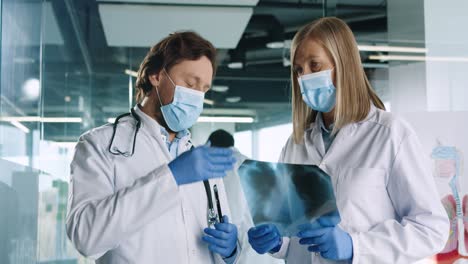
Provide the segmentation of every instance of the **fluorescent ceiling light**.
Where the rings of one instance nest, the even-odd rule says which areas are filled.
[[[129,69],[125,69],[124,73],[125,71],[125,75],[126,74],[136,78],[138,77],[138,73],[135,71]]]
[[[52,123],[80,123],[83,121],[82,118],[76,117],[46,117],[26,116],[21,116],[17,117],[0,117],[0,121],[11,122],[33,122]]]
[[[213,116],[200,116],[197,121],[198,122],[220,123],[252,123],[254,122],[254,118],[250,117],[241,117]],[[113,123],[115,122],[115,118],[108,118],[107,121],[109,123]]]
[[[204,103],[210,105],[214,105],[214,100],[208,99],[205,98],[204,101]]]
[[[358,49],[361,51],[365,51],[386,52],[390,52],[411,53],[427,53],[429,49],[425,48],[415,47],[399,46],[377,45],[370,45],[358,44]],[[286,48],[290,48],[292,41],[290,40],[285,40],[282,45]],[[275,44],[273,45],[278,45],[279,47],[279,44]],[[272,42],[270,43],[274,43],[276,42]],[[270,44],[269,42],[267,45]]]
[[[254,122],[254,118],[252,117],[240,117],[220,116],[200,116],[198,120],[196,121],[200,122],[204,122],[221,123],[252,123]]]
[[[97,0],[97,2],[123,2],[127,4],[130,3],[140,3],[163,4],[186,5],[212,5],[221,6],[225,5],[230,6],[254,6],[258,4],[258,0],[221,0],[223,1],[217,0]]]
[[[284,48],[285,46],[285,42],[283,41],[272,41],[274,42],[270,42],[266,44],[266,47],[272,49],[277,49]]]
[[[159,5],[143,4],[130,4],[126,1],[125,5],[118,4],[114,2],[110,3],[98,3],[99,13],[108,47],[141,47],[148,48],[175,31],[186,30],[192,30],[198,33],[205,38],[210,40],[216,48],[223,49],[231,49],[236,48],[253,13],[253,6],[225,6],[225,0],[216,0],[217,5],[213,6],[193,5],[194,1],[186,1],[187,4],[178,5],[164,4]]]
[[[358,45],[358,49],[361,51],[373,51],[378,52],[376,51],[385,52],[391,52],[410,53],[427,53],[427,48],[408,47],[398,46],[387,46],[381,45],[377,46],[369,45]]]
[[[389,65],[386,63],[362,63],[363,68],[389,68]]]
[[[66,148],[74,148],[76,146],[77,142],[63,142],[51,141],[53,142],[49,142],[52,144],[59,147]]]
[[[36,61],[32,58],[26,57],[20,57],[18,56],[13,58],[13,62],[19,64],[31,64],[35,62]]]
[[[84,120],[82,118],[76,117],[75,118],[69,117],[42,117],[40,122],[47,123],[80,123]]]
[[[241,62],[231,62],[227,64],[228,68],[233,69],[242,69],[243,67],[243,63]]]
[[[11,121],[10,123],[25,133],[29,133],[31,131],[28,128],[19,122],[17,121]]]
[[[241,101],[243,99],[239,96],[234,96],[232,97],[227,97],[226,100],[228,103],[237,103]]]
[[[452,62],[468,62],[468,57],[443,57],[421,56],[410,56],[398,55],[400,56],[394,55],[372,55],[368,57],[370,60],[391,61],[431,61]]]
[[[253,110],[254,109],[240,108],[204,108],[203,111],[202,116],[255,116],[257,115],[257,111]]]
[[[224,85],[215,85],[213,86],[212,86],[211,90],[216,92],[223,93],[227,92],[229,89],[229,87]]]
[[[26,99],[31,100],[37,100],[40,94],[40,81],[36,78],[32,78],[25,81],[22,88],[23,93]]]

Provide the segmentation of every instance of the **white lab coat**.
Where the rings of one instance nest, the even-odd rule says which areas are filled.
[[[317,119],[304,134],[304,144],[295,144],[291,137],[284,147],[280,158],[280,162],[300,164],[312,164],[317,165],[331,176],[337,201],[337,205],[342,220],[339,226],[351,235],[354,250],[353,263],[373,264],[378,263],[397,263],[408,264],[433,255],[442,250],[447,240],[449,231],[449,219],[439,199],[426,154],[422,151],[418,138],[409,125],[390,114],[373,106],[366,120],[345,126],[338,134],[327,153],[325,152],[320,125],[321,120],[319,114]],[[273,256],[286,259],[288,264],[303,263],[347,263],[346,261],[338,262],[327,260],[316,254],[308,252],[306,246],[300,245],[296,236],[290,239],[285,238],[282,248]]]
[[[71,165],[71,178],[66,228],[68,236],[79,252],[85,256],[97,259],[96,263],[136,263],[140,264],[149,263],[225,263],[221,256],[210,252],[206,244],[202,240],[203,230],[207,225],[207,196],[202,182],[178,186],[167,164],[172,160],[156,122],[136,107],[134,108],[143,122],[136,138],[135,154],[130,157],[111,154],[108,150],[113,130],[112,125],[107,125],[91,130],[81,137],[76,147],[76,152]],[[120,120],[114,142],[114,146],[121,151],[131,151],[136,120],[131,117],[127,117]],[[209,180],[213,190],[214,183],[218,185],[223,214],[230,215],[222,179]],[[192,146],[190,140],[179,143],[179,153],[189,150]],[[238,255],[242,249],[238,246]]]

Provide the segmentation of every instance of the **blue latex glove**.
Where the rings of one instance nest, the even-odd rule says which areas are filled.
[[[338,214],[334,214],[332,215],[320,217],[316,222],[299,226],[300,232],[296,235],[300,238],[299,243],[303,245],[311,245],[307,247],[310,252],[319,252],[323,258],[334,260],[351,260],[353,257],[353,247],[352,240],[349,234],[336,225],[341,221]]]
[[[233,155],[233,150],[226,148],[217,148],[204,145],[193,149],[184,153],[169,163],[169,167],[178,185],[182,185],[214,178],[220,178],[225,176],[227,171],[231,170],[234,167],[236,160]]]
[[[248,232],[249,242],[252,247],[256,252],[260,254],[264,254],[268,252],[272,253],[276,253],[280,250],[282,243],[282,237],[276,226],[273,224],[265,224],[250,228]]]
[[[232,256],[236,253],[238,232],[237,233],[237,228],[234,224],[230,223],[228,218],[225,214],[223,217],[223,223],[218,223],[214,225],[215,228],[204,228],[205,235],[201,239],[208,244],[209,250],[220,255],[224,258],[227,258]]]

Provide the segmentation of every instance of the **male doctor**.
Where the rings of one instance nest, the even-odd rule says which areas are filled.
[[[222,179],[236,162],[232,150],[205,146],[193,148],[188,129],[196,122],[203,109],[204,95],[210,88],[216,67],[216,50],[211,43],[193,32],[178,32],[168,36],[152,48],[141,63],[136,84],[138,102],[130,114],[118,119],[114,124],[108,124],[85,133],[79,140],[71,167],[71,178],[67,219],[67,234],[78,251],[85,256],[96,259],[96,263],[235,263],[241,250],[238,242],[236,226],[230,223],[227,215],[230,214]],[[219,221],[212,225],[208,224],[208,203],[215,190],[218,189],[221,208],[217,213]]]

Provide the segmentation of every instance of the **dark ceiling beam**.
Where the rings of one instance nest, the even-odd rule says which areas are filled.
[[[283,68],[275,67],[268,68],[264,67],[253,67],[244,69],[236,70],[230,69],[226,67],[220,67],[215,78],[215,83],[222,81],[257,81],[280,82],[289,81],[290,74],[289,67],[281,67]]]
[[[249,33],[249,31],[255,31],[253,32],[262,31],[274,31],[281,30],[283,26],[275,16],[270,14],[256,14],[251,17],[251,18],[248,24],[244,33]]]
[[[98,1],[99,4],[106,4],[119,5],[126,6],[124,5],[145,6],[169,6],[190,7],[220,7],[227,8],[231,7],[234,8],[251,8],[255,6],[251,5],[237,5],[217,4],[213,4],[191,3],[169,3],[147,2],[133,2],[111,1]],[[219,1],[222,2],[222,0]]]
[[[372,26],[374,27],[374,31],[377,30],[386,30],[386,24],[387,12],[368,13],[364,13],[360,12],[358,13],[351,14],[339,16],[339,18],[346,22],[352,29],[357,27],[357,25],[362,25],[362,23],[366,23],[367,27]],[[285,28],[286,36],[290,36],[295,34],[306,22],[296,25],[290,25]],[[381,20],[384,23],[380,23]],[[382,28],[383,25],[385,28]]]
[[[128,56],[126,48],[116,47],[110,47],[108,46],[98,8],[98,2],[94,1],[85,2],[90,16],[86,18],[86,28],[85,33],[88,40],[89,45],[89,49],[93,64],[99,61],[115,61],[128,63]]]
[[[226,66],[220,65],[217,70],[216,80],[237,80],[241,79],[250,80],[256,80],[260,81],[265,80],[277,80],[281,81],[289,77],[289,67],[271,67],[267,66],[257,67],[256,65],[248,66],[244,69],[237,70],[235,69],[230,69]],[[72,63],[67,67],[69,75],[77,77],[97,79],[101,78],[121,76],[123,79],[129,77],[123,72],[127,68],[125,65],[102,63],[95,63],[95,71],[91,76],[78,70],[82,69],[78,66],[73,67]],[[55,75],[59,78],[63,78],[64,70],[63,64],[59,63],[48,63],[46,68],[44,66],[44,74],[50,78],[54,78]],[[128,83],[128,79],[125,84],[126,86]]]
[[[384,13],[366,14],[359,15],[346,17],[343,20],[348,23],[353,32],[387,32],[387,15],[385,11]]]
[[[64,5],[65,3],[66,10],[71,22],[74,34],[79,47],[79,49],[83,58],[84,63],[86,67],[88,74],[93,74],[93,68],[90,54],[88,46],[85,40],[84,34],[84,30],[83,30],[78,17],[74,1],[72,0],[64,0]]]
[[[256,10],[260,10],[263,8],[272,9],[270,8],[290,9],[288,10],[294,9],[298,9],[302,10],[307,9],[315,9],[315,10],[324,8],[324,4],[320,3],[309,3],[299,2],[295,3],[287,2],[265,1],[260,1],[255,8]],[[328,8],[330,12],[330,10],[347,11],[374,12],[379,12],[386,11],[386,6],[362,5],[342,4],[338,4],[333,8]]]
[[[323,8],[323,4],[321,3],[299,3],[299,1],[295,3],[287,2],[267,1],[262,0],[257,4],[256,9],[267,8],[271,8],[292,9],[319,9]]]
[[[336,6],[336,10],[354,11],[365,12],[386,12],[387,7],[382,5],[377,5],[379,6],[373,5],[361,5],[343,4],[337,4]]]

